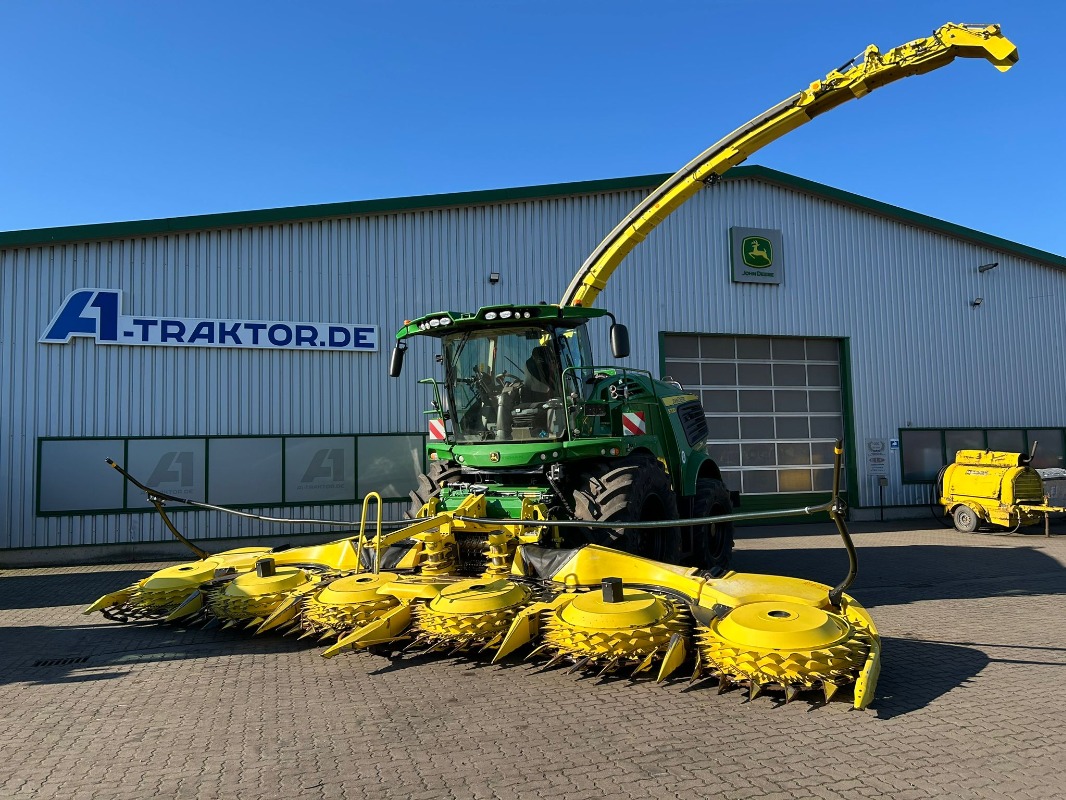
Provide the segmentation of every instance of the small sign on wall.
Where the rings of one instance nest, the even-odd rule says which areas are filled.
[[[782,235],[780,230],[730,227],[731,248],[732,282],[779,284],[783,283],[783,256]]]
[[[887,441],[883,439],[866,439],[866,472],[867,476],[886,476],[888,473],[887,462],[887,458],[889,450]]]

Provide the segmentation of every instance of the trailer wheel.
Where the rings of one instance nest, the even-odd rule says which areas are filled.
[[[433,497],[438,496],[443,486],[461,474],[461,468],[454,461],[430,461],[427,473],[418,475],[418,488],[410,493],[411,505],[404,515],[409,519],[415,519],[423,506]]]
[[[657,459],[649,454],[635,454],[613,461],[595,461],[581,475],[573,498],[576,519],[600,522],[626,522],[657,521],[678,519],[677,500],[668,476]],[[676,564],[681,561],[681,538],[679,528],[639,528],[627,527],[615,529],[589,528],[586,535],[587,542],[620,550],[662,562]]]
[[[706,571],[713,577],[718,577],[728,571],[734,543],[734,528],[732,523],[727,522],[696,527],[692,528],[692,550],[695,566]],[[712,478],[699,478],[696,483],[696,492],[690,504],[692,518],[730,514],[732,510],[729,492],[723,481]]]
[[[976,531],[980,523],[980,518],[976,512],[970,507],[963,503],[955,508],[953,515],[954,527],[958,532],[972,533]]]

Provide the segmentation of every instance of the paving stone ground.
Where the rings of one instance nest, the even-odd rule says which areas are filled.
[[[17,570],[0,572],[0,798],[179,798],[309,798],[331,800],[366,798],[721,798],[1063,798],[1066,786],[1066,536],[977,537],[939,529],[856,525],[861,574],[851,593],[872,611],[885,640],[882,676],[873,708],[858,712],[847,701],[781,703],[766,695],[748,703],[740,690],[717,696],[716,685],[582,679],[520,663],[498,667],[459,659],[390,661],[368,653],[323,660],[318,646],[275,637],[115,623],[78,613],[85,604],[162,566],[142,564]],[[844,552],[826,525],[741,530],[735,564],[740,570],[789,574],[836,583],[847,569]]]

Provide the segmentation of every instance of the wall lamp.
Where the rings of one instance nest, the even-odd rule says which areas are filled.
[[[501,275],[500,272],[494,272],[489,273],[488,279],[490,284],[495,284],[499,283]]]
[[[992,263],[985,264],[978,267],[977,270],[980,273],[985,273],[995,268],[1000,264],[997,262],[990,262]]]
[[[970,304],[972,308],[977,308],[981,306],[983,302],[983,297],[976,297]]]

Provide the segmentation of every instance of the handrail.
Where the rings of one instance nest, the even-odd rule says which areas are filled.
[[[375,556],[373,571],[375,575],[379,574],[381,557],[382,525],[382,498],[377,491],[372,491],[364,497],[361,510],[355,574],[360,574],[362,570],[362,555],[366,541],[365,534],[368,508],[372,499],[376,505],[376,533],[374,538]]]

